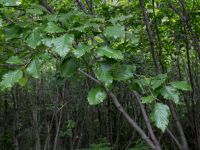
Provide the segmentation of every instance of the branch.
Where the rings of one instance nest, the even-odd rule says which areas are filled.
[[[47,0],[41,0],[41,5],[45,8],[52,14],[53,14],[56,12],[52,9],[54,8],[52,8],[48,5]]]
[[[146,134],[139,126],[129,115],[124,109],[122,105],[120,104],[118,99],[117,98],[114,94],[114,93],[107,91],[105,87],[105,89],[106,91],[111,98],[113,102],[118,110],[119,111],[121,112],[124,117],[129,123],[140,135],[148,144],[152,149],[155,149],[156,148],[154,144],[151,140]],[[78,71],[86,76],[92,80],[96,82],[96,83],[101,85],[100,81],[96,79],[87,73],[80,69]],[[159,148],[158,150],[160,150]]]
[[[73,0],[76,2],[80,9],[84,11],[85,12],[86,11],[85,6],[82,2],[81,0]]]
[[[78,71],[86,76],[98,84],[101,84],[99,80],[96,79],[87,73],[83,71],[83,70],[79,68]]]
[[[94,15],[93,4],[92,5],[92,0],[85,0],[87,4],[89,10],[92,15]]]
[[[155,67],[157,73],[161,73],[161,70],[158,59],[154,46],[154,38],[153,33],[151,29],[150,20],[148,15],[146,11],[144,0],[139,0],[140,6],[142,11],[143,17],[144,22],[146,26],[146,30],[148,35],[150,47],[151,53]]]
[[[166,130],[167,132],[175,142],[179,148],[181,150],[182,149],[181,145],[177,139],[169,129],[167,128]]]
[[[147,114],[143,104],[141,102],[141,97],[135,90],[133,93],[136,99],[136,100],[138,103],[142,112],[143,117],[146,124],[148,130],[150,134],[150,136],[156,146],[161,149],[160,146],[159,142],[156,137],[153,131],[152,127],[150,123],[150,121]]]

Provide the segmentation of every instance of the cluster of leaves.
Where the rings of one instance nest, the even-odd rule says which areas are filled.
[[[144,95],[148,95],[146,96],[141,97],[142,103],[147,104],[153,105],[153,109],[151,113],[151,119],[159,129],[164,132],[169,122],[170,109],[169,109],[168,105],[165,104],[167,100],[173,101],[174,103],[179,104],[180,104],[180,102],[179,98],[180,92],[178,91],[191,91],[192,89],[190,85],[185,81],[175,81],[167,83],[167,74],[160,74],[154,77],[148,78],[145,77],[141,79],[137,79],[133,81],[132,85],[132,89],[140,92]]]
[[[1,19],[1,25],[3,28],[2,38],[1,40],[5,50],[12,51],[6,55],[4,62],[9,65],[13,65],[17,66],[17,69],[9,71],[3,75],[0,85],[2,90],[9,89],[15,84],[25,85],[29,77],[39,78],[43,68],[48,68],[47,62],[54,62],[57,67],[57,72],[64,78],[69,78],[74,76],[74,75],[79,69],[88,70],[94,74],[104,88],[99,86],[91,89],[88,95],[88,101],[90,105],[94,105],[102,103],[106,99],[107,95],[105,89],[111,90],[114,82],[122,82],[133,79],[136,68],[136,64],[127,62],[125,58],[126,55],[131,55],[134,53],[130,47],[130,45],[138,45],[140,39],[138,38],[136,33],[130,27],[124,26],[128,21],[132,19],[133,15],[123,15],[112,18],[108,18],[99,16],[94,16],[88,15],[82,12],[71,9],[68,12],[51,14],[43,7],[36,3],[22,11],[18,10],[19,7],[24,8],[24,5],[12,0],[7,1],[1,1],[1,3],[4,7],[4,15]],[[152,78],[146,78],[133,81],[133,89],[138,91],[147,96],[142,97],[143,103],[153,104],[153,109],[151,117],[157,127],[164,131],[166,128],[169,121],[169,107],[160,99],[171,100],[177,104],[179,103],[179,94],[178,90],[191,90],[191,87],[185,81],[177,82],[171,82],[166,84],[167,74],[162,74]],[[17,9],[10,7],[17,5]],[[19,16],[18,18],[14,17],[8,18],[13,15],[14,16]],[[141,25],[141,31],[143,30]]]

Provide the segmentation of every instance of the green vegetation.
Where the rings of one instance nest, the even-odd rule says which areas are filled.
[[[146,150],[150,149],[157,150],[170,150],[174,149],[187,150],[191,149],[200,150],[200,92],[200,25],[200,1],[194,0],[162,0],[152,1],[138,0],[134,1],[124,0],[107,0],[103,1],[95,0],[56,0],[0,0],[0,97],[0,147],[4,150],[19,149],[72,150],[80,149],[99,150]]]

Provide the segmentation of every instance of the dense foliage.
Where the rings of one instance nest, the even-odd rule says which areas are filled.
[[[168,150],[175,149],[186,150],[193,149],[200,150],[200,104],[199,97],[200,83],[199,79],[200,75],[200,44],[199,40],[200,28],[200,2],[195,0],[163,0],[151,1],[139,0],[135,1],[121,0],[107,1],[77,0],[73,1],[67,0],[54,1],[50,0],[0,0],[0,74],[1,78],[0,87],[1,91],[0,112],[1,119],[0,132],[0,146],[3,150],[18,149],[52,149],[56,150],[65,149],[84,149],[99,150],[116,149],[143,150],[152,149],[159,150],[164,149]]]

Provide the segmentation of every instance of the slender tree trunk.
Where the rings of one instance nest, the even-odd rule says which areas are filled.
[[[5,93],[4,96],[4,113],[3,122],[4,120],[3,126],[4,130],[3,131],[3,145],[2,150],[7,150],[8,148],[8,141],[7,137],[8,131],[8,120],[7,122],[8,116],[8,104],[7,97],[7,93]]]
[[[50,150],[50,127],[51,129],[49,122],[47,122],[46,125],[47,130],[45,143],[44,150]]]
[[[37,107],[35,106],[32,111],[33,125],[34,130],[35,134],[35,150],[41,150],[40,141],[40,137],[39,132],[40,134],[39,130],[38,119],[38,114]]]
[[[55,119],[57,120],[56,123],[56,132],[54,141],[54,145],[53,150],[57,150],[58,144],[58,140],[60,128],[61,123],[62,119],[62,109],[61,109],[59,114],[59,118]],[[56,116],[57,118],[57,115]]]
[[[147,115],[146,111],[143,104],[141,103],[140,96],[135,90],[133,93],[136,99],[136,100],[138,103],[141,109],[144,120],[148,130],[151,138],[153,142],[155,145],[156,149],[160,149],[161,150],[161,148],[159,142],[156,137],[153,131],[149,118]]]
[[[184,132],[184,131],[181,124],[180,123],[179,119],[177,115],[174,107],[172,102],[170,101],[169,100],[169,104],[171,111],[172,115],[178,130],[179,131],[182,143],[182,150],[189,150],[189,149],[186,138]]]
[[[19,88],[17,85],[13,90],[13,101],[14,117],[14,121],[13,126],[14,124],[13,130],[14,134],[13,132],[13,138],[14,150],[19,150],[19,139],[18,141],[19,135],[19,117],[18,106],[19,92]]]
[[[154,38],[153,33],[151,29],[151,26],[149,17],[146,11],[144,0],[139,0],[140,6],[142,11],[144,22],[146,26],[147,34],[148,34],[149,42],[151,53],[155,67],[157,73],[161,73],[161,69],[159,63],[159,62],[154,46]]]
[[[155,145],[151,140],[146,134],[138,125],[127,113],[119,102],[117,98],[113,93],[109,93],[110,98],[111,97],[113,102],[118,110],[118,112],[119,110],[122,114],[133,128],[137,131],[140,135],[148,144],[153,150],[161,150],[160,148],[155,146]]]
[[[157,62],[159,62],[157,57],[156,52],[154,48],[154,40],[153,33],[151,29],[150,22],[150,20],[146,11],[144,0],[139,0],[141,9],[143,14],[144,22],[145,22],[148,35],[149,39],[150,47],[152,55],[153,61],[154,59],[154,64],[157,72],[158,73],[156,74],[161,73],[161,69],[159,63]],[[172,112],[173,116],[177,123],[176,123],[178,130],[179,131],[181,136],[182,142],[183,146],[182,144],[184,150],[188,150],[189,149],[188,146],[187,141],[184,134],[183,129],[176,113],[175,112],[175,109],[171,101],[170,103],[171,111],[174,111],[174,112]]]
[[[129,123],[131,126],[132,127],[137,131],[144,141],[146,141],[146,143],[152,148],[150,149],[157,150],[161,150],[160,148],[155,146],[155,145],[152,141],[140,127],[135,121],[135,120],[131,118],[127,112],[125,111],[123,107],[119,102],[116,96],[111,92],[109,92],[106,90],[109,95],[111,98],[118,111],[121,112],[124,117]],[[83,74],[92,80],[96,82],[96,83],[101,85],[101,83],[96,79],[90,75],[80,69],[79,68],[79,72]]]

